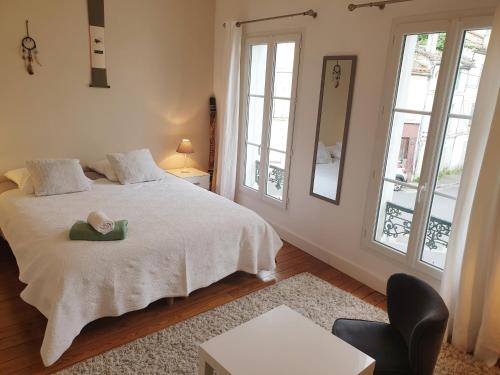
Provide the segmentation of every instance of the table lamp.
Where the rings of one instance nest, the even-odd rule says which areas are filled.
[[[184,165],[182,170],[181,171],[182,173],[186,173],[189,171],[186,169],[187,159],[187,155],[195,152],[194,151],[191,141],[188,139],[182,139],[180,143],[177,148],[176,152],[184,154]]]

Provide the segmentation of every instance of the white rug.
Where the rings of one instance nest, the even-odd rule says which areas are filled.
[[[198,350],[199,344],[268,311],[273,308],[284,304],[304,315],[329,331],[336,318],[345,317],[373,320],[387,320],[385,312],[368,304],[357,298],[308,273],[303,273],[182,322],[163,330],[77,364],[58,373],[63,375],[72,374],[197,374]],[[500,369],[496,368],[490,369],[466,355],[447,345],[443,348],[435,374],[465,374],[469,375],[482,374],[500,374]]]

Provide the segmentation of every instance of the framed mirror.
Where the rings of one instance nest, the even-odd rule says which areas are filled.
[[[316,197],[330,202],[339,205],[343,171],[345,159],[352,100],[357,58],[356,56],[325,56],[323,62],[321,86],[313,161],[310,194]]]

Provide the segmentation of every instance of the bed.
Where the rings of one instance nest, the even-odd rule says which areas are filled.
[[[316,194],[335,200],[337,192],[337,186],[339,167],[339,159],[333,159],[332,162],[326,163],[317,163],[315,166],[314,184],[313,191]]]
[[[101,317],[118,316],[127,312],[144,308],[154,301],[165,297],[186,296],[192,291],[209,285],[237,271],[255,274],[263,270],[274,270],[275,256],[283,244],[274,229],[255,213],[228,200],[171,175],[167,175],[163,180],[122,186],[104,179],[95,180],[91,190],[84,192],[43,197],[23,194],[18,188],[0,194],[0,227],[16,258],[19,268],[21,281],[27,285],[21,294],[22,299],[37,308],[48,320],[41,350],[42,360],[46,366],[53,364],[67,349],[86,324]],[[69,241],[68,230],[76,220],[85,219],[90,210],[104,210],[111,218],[129,220],[129,231],[127,240],[114,242],[97,242]]]

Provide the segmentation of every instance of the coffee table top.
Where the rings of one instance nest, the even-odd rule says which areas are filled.
[[[231,374],[237,375],[274,374],[302,375],[307,374],[350,375],[364,373],[369,367],[373,368],[375,361],[370,357],[298,313],[286,306],[282,305],[256,318],[251,320],[204,343],[199,347],[203,355],[209,358]]]

